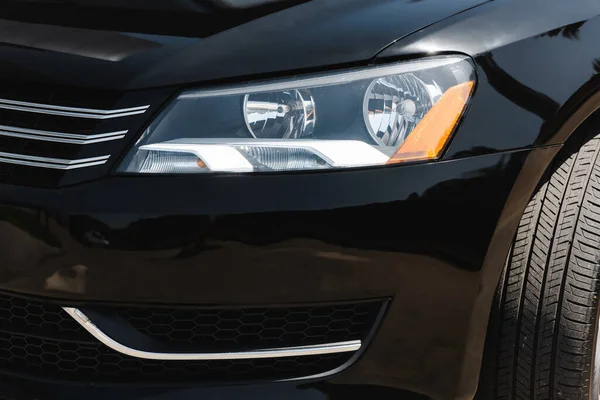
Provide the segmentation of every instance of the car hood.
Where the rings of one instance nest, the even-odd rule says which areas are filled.
[[[329,66],[367,63],[386,46],[424,27],[489,0],[170,0],[149,0],[124,2],[112,0],[70,0],[68,6],[61,1],[5,0],[0,7],[0,79],[46,82],[121,90],[205,82],[226,79],[240,79],[255,75],[279,74]]]

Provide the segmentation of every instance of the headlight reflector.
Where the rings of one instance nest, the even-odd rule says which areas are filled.
[[[326,74],[311,77],[217,89],[194,90],[182,93],[149,127],[122,163],[119,171],[134,173],[168,173],[257,172],[343,168],[382,165],[406,161],[430,160],[439,158],[467,105],[475,85],[475,69],[466,57],[438,57],[429,59],[373,68]]]
[[[291,90],[275,93],[258,93],[244,96],[244,117],[250,133],[256,138],[295,139],[308,136],[312,133],[316,118],[315,103],[309,91]]]
[[[403,142],[409,134],[433,105],[433,100],[424,83],[412,74],[387,76],[374,80],[369,87],[365,96],[365,122],[372,137],[378,144],[385,146],[396,146]]]

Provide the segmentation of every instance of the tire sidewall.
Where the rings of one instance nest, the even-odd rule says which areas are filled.
[[[594,337],[592,358],[591,359],[590,378],[591,386],[590,384],[589,399],[592,400],[598,400],[600,397],[600,305],[596,305],[596,315],[594,323],[595,328]]]

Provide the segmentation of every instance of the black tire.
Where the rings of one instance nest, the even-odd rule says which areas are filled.
[[[598,331],[598,300],[600,269],[600,134],[566,147],[524,212],[503,273],[490,319],[479,399],[598,399],[598,373],[592,373],[598,366],[596,347]]]

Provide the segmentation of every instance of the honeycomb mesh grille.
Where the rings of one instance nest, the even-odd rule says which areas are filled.
[[[70,339],[75,340],[87,337],[81,326],[59,307],[45,304],[37,301],[30,301],[23,298],[10,296],[0,295],[0,319],[5,329],[12,332],[22,332],[31,335],[55,337],[60,337],[66,340]]]
[[[157,340],[170,343],[179,347],[188,347],[196,351],[222,351],[301,346],[363,339],[366,332],[370,329],[381,306],[380,301],[355,304],[337,304],[324,306],[220,309],[164,309],[130,308],[117,310],[118,314],[137,330]]]
[[[0,330],[0,369],[3,373],[74,382],[99,383],[128,383],[232,382],[297,378],[325,373],[346,364],[355,353],[345,353],[298,357],[241,360],[177,361],[144,360],[119,353],[101,344],[57,305],[45,302],[0,294],[0,317],[4,321]],[[101,307],[105,316],[109,312],[126,320],[138,331],[156,340],[173,342],[216,352],[225,348],[230,349],[279,347],[360,339],[366,339],[383,307],[383,300],[361,303],[314,306],[228,309],[175,309],[139,307],[113,308]],[[208,335],[207,325],[213,327]]]
[[[0,333],[0,364],[5,370],[60,380],[78,381],[127,383],[150,382],[157,383],[161,381],[169,383],[208,381],[213,382],[254,380],[259,379],[288,379],[294,377],[308,376],[332,370],[347,362],[353,354],[345,353],[327,355],[270,359],[199,361],[169,361],[147,360],[129,357],[113,351],[98,343],[70,342],[29,336]]]

